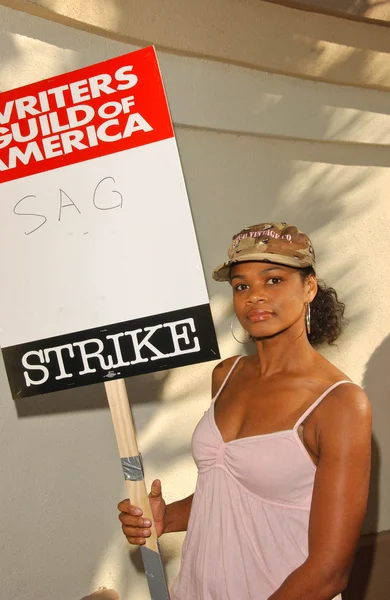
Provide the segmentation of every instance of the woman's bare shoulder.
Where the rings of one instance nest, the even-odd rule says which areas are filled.
[[[358,385],[353,382],[347,377],[341,371],[337,370],[337,377],[334,382],[343,382],[332,389],[321,403],[317,412],[318,424],[321,431],[332,431],[336,432],[339,428],[346,431],[355,431],[359,428],[371,427],[372,419],[372,411],[370,402],[364,390]]]
[[[338,414],[344,413],[345,417],[362,416],[371,414],[371,407],[370,402],[364,390],[358,385],[353,382],[349,379],[343,379],[343,383],[334,388],[328,395],[327,400],[323,405],[330,413],[334,412]]]
[[[364,416],[370,417],[371,408],[369,400],[364,390],[358,385],[353,382],[350,377],[338,368],[326,358],[320,355],[319,359],[312,373],[312,379],[318,381],[318,389],[327,392],[325,397],[313,416],[323,419],[327,422],[334,424],[334,419],[341,419],[341,411],[346,419],[361,418]]]

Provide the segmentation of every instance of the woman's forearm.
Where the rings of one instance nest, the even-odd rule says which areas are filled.
[[[332,600],[346,588],[347,579],[341,573],[337,573],[323,567],[316,567],[306,562],[290,574],[276,592],[269,597],[268,600]]]
[[[193,493],[191,496],[167,505],[165,519],[165,525],[163,533],[186,531],[187,529],[193,498]]]

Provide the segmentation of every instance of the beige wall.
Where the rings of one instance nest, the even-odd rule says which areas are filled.
[[[354,19],[364,20],[368,22],[374,21],[378,21],[384,24],[390,23],[390,4],[389,0],[367,0],[355,2],[356,0],[266,0],[288,6],[297,7],[326,14],[335,14],[344,17]]]
[[[388,435],[390,378],[387,364],[390,348],[388,295],[390,236],[389,231],[390,207],[388,202],[390,154],[389,29],[306,13],[267,3],[228,0],[229,11],[222,11],[221,2],[167,3],[165,12],[131,11],[137,3],[111,2],[39,1],[28,3],[39,14],[42,5],[53,9],[48,20],[0,6],[0,87],[4,90],[136,49],[127,41],[154,42],[160,47],[159,57],[172,113],[223,357],[241,351],[228,334],[231,312],[228,288],[211,280],[210,270],[224,258],[230,235],[243,226],[260,220],[277,219],[292,221],[311,234],[319,256],[319,272],[338,289],[348,308],[350,324],[339,345],[326,353],[357,382],[365,385],[373,402],[375,422],[375,466],[366,531],[390,529],[390,444]],[[19,600],[77,600],[103,586],[117,590],[121,600],[146,600],[148,595],[138,559],[133,553],[129,560],[116,517],[115,504],[124,495],[122,477],[109,415],[101,385],[16,402],[11,399],[3,368],[0,375],[0,475],[3,493],[0,521],[0,576],[4,597]],[[129,395],[136,401],[134,411],[148,479],[161,476],[169,501],[192,492],[196,473],[188,450],[192,430],[208,404],[211,363],[128,380]],[[161,540],[170,581],[179,569],[181,534]],[[56,23],[64,19],[75,27]]]
[[[345,84],[386,88],[390,88],[390,72],[388,68],[388,55],[390,44],[388,28],[380,26],[344,20],[337,17],[311,13],[257,0],[157,0],[150,0],[141,7],[138,0],[11,0],[0,0],[0,4],[16,7],[39,16],[130,43],[153,44],[162,50],[195,55],[248,66],[252,68]]]

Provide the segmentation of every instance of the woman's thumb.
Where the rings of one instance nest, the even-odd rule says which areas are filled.
[[[150,498],[154,498],[160,496],[162,492],[162,490],[161,481],[157,479],[153,481],[151,487],[151,491],[149,495]]]

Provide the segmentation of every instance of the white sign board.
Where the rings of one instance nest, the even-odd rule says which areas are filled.
[[[12,393],[17,398],[215,359],[219,356],[202,268],[175,139],[154,48],[146,48],[90,67],[0,94],[0,203],[1,251],[0,340]]]

